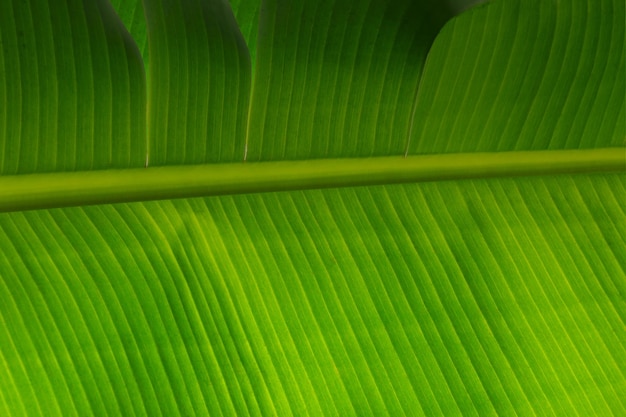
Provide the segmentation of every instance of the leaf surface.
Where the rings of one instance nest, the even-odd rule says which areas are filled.
[[[121,414],[439,415],[499,415],[511,413],[561,415],[618,415],[624,413],[625,313],[626,233],[622,201],[626,186],[624,174],[481,180],[262,194],[11,213],[0,217],[3,244],[0,252],[2,307],[3,391],[12,402],[4,406],[11,416],[35,407],[64,415]]]
[[[153,165],[206,163],[211,162],[238,161],[243,160],[250,89],[250,60],[248,51],[228,3],[224,1],[185,0],[178,2],[163,0],[147,0],[145,6],[150,55],[149,102],[148,123],[149,163]]]
[[[372,0],[357,2],[334,1],[328,2],[271,0],[264,2],[260,15],[254,83],[248,132],[248,160],[264,160],[368,156],[401,154],[405,148],[414,99],[426,55],[437,33],[451,14],[441,2]]]
[[[624,146],[626,142],[626,76],[624,40],[624,2],[608,0],[594,2],[514,1],[495,2],[477,7],[455,18],[448,23],[437,38],[428,59],[418,93],[408,154],[425,153],[589,148],[611,146]]]
[[[69,0],[53,7],[46,1],[33,0],[28,2],[4,1],[0,4],[2,51],[0,59],[0,174],[22,174],[35,172],[68,171],[142,166],[145,158],[145,82],[142,62],[137,47],[108,2],[104,0],[88,2]]]
[[[27,177],[41,184],[24,199],[46,194],[48,171],[143,166],[149,142],[149,167],[140,171],[178,169],[159,165],[242,161],[247,140],[249,161],[326,158],[339,165],[344,157],[463,152],[458,160],[474,160],[486,151],[576,149],[624,153],[624,163],[613,173],[508,178],[515,164],[500,178],[220,196],[0,213],[0,415],[166,415],[504,415],[601,416],[626,414],[626,245],[624,118],[624,3],[617,0],[574,2],[500,0],[471,10],[444,24],[451,15],[440,3],[376,0],[361,2],[183,0],[145,0],[145,22],[140,3],[115,1],[117,16],[106,2],[66,2],[53,11],[46,2],[14,0],[0,4],[0,121],[2,174],[40,172]],[[140,51],[148,40],[149,57],[147,102]],[[126,170],[83,173],[105,187],[112,173]],[[68,80],[75,82],[76,90],[54,90]],[[119,22],[123,21],[137,39],[138,49]],[[112,160],[95,145],[116,151]],[[294,176],[282,171],[277,184]]]

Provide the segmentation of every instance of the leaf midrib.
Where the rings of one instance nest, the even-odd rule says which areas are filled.
[[[583,150],[523,151],[482,153],[439,154],[402,157],[398,156],[342,159],[316,159],[312,160],[192,165],[50,173],[8,176],[0,176],[0,211],[10,211],[84,205],[191,197],[305,189],[357,186],[476,178],[604,172],[626,172],[626,147]]]

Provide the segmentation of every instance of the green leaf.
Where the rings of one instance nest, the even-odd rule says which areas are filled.
[[[68,171],[143,166],[145,157],[145,82],[142,62],[136,46],[106,0],[87,2],[68,0],[53,7],[45,0],[5,1],[0,5],[2,50],[0,57],[0,96],[3,108],[0,112],[0,171],[1,175],[53,171]]]
[[[262,1],[260,0],[230,0],[230,4],[237,21],[239,27],[246,42],[250,55],[252,67],[252,72],[254,75],[254,64],[256,60],[256,48],[259,25],[259,18]]]
[[[626,188],[625,175],[598,175],[464,181],[248,195],[10,213],[0,216],[3,244],[0,251],[2,317],[1,336],[5,414],[18,415],[26,408],[46,410],[46,414],[154,414],[403,415],[498,414],[619,415],[624,413],[625,318],[626,226],[623,199]]]
[[[249,122],[247,147],[249,160],[264,160],[391,155],[401,154],[405,150],[415,95],[426,55],[437,33],[450,15],[442,2],[400,0],[373,0],[358,2],[334,1],[323,4],[311,1],[272,0],[264,2],[260,17],[254,84]]]
[[[150,50],[149,107],[148,121],[150,145],[147,160],[152,165],[237,161],[243,160],[250,89],[250,61],[249,54],[229,5],[224,1],[185,0],[177,2],[165,0],[146,0],[145,5]]]
[[[144,8],[141,0],[110,0],[111,5],[112,5],[127,29],[128,29],[140,51],[144,62],[145,67],[149,67],[148,56],[148,52],[147,31]]]
[[[566,149],[621,146],[626,145],[626,76],[624,41],[625,2],[608,0],[594,2],[518,1],[496,1],[472,10],[453,19],[442,31],[429,54],[417,99],[409,153],[470,152],[479,151]]]
[[[440,2],[371,0],[365,2],[177,0],[113,1],[117,16],[108,3],[67,0],[53,10],[47,2],[12,0],[0,3],[0,212],[0,236],[0,415],[151,415],[530,415],[587,416],[626,415],[626,196],[624,4],[619,0],[495,1],[454,17]],[[464,5],[450,0],[450,10],[460,11]],[[150,80],[146,96],[144,63]]]

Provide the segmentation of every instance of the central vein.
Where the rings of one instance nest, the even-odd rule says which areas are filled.
[[[96,204],[245,193],[414,182],[488,177],[626,171],[626,147],[588,150],[534,151],[487,153],[442,154],[401,157],[386,157],[245,163],[231,163],[204,165],[174,166],[6,176],[0,176],[0,211],[7,211]]]

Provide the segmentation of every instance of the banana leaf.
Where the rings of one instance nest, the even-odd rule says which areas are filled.
[[[626,129],[625,4],[619,0],[494,0],[488,3],[424,0],[232,0],[0,1],[0,416],[160,415],[392,415],[530,415],[591,416],[626,415]]]

